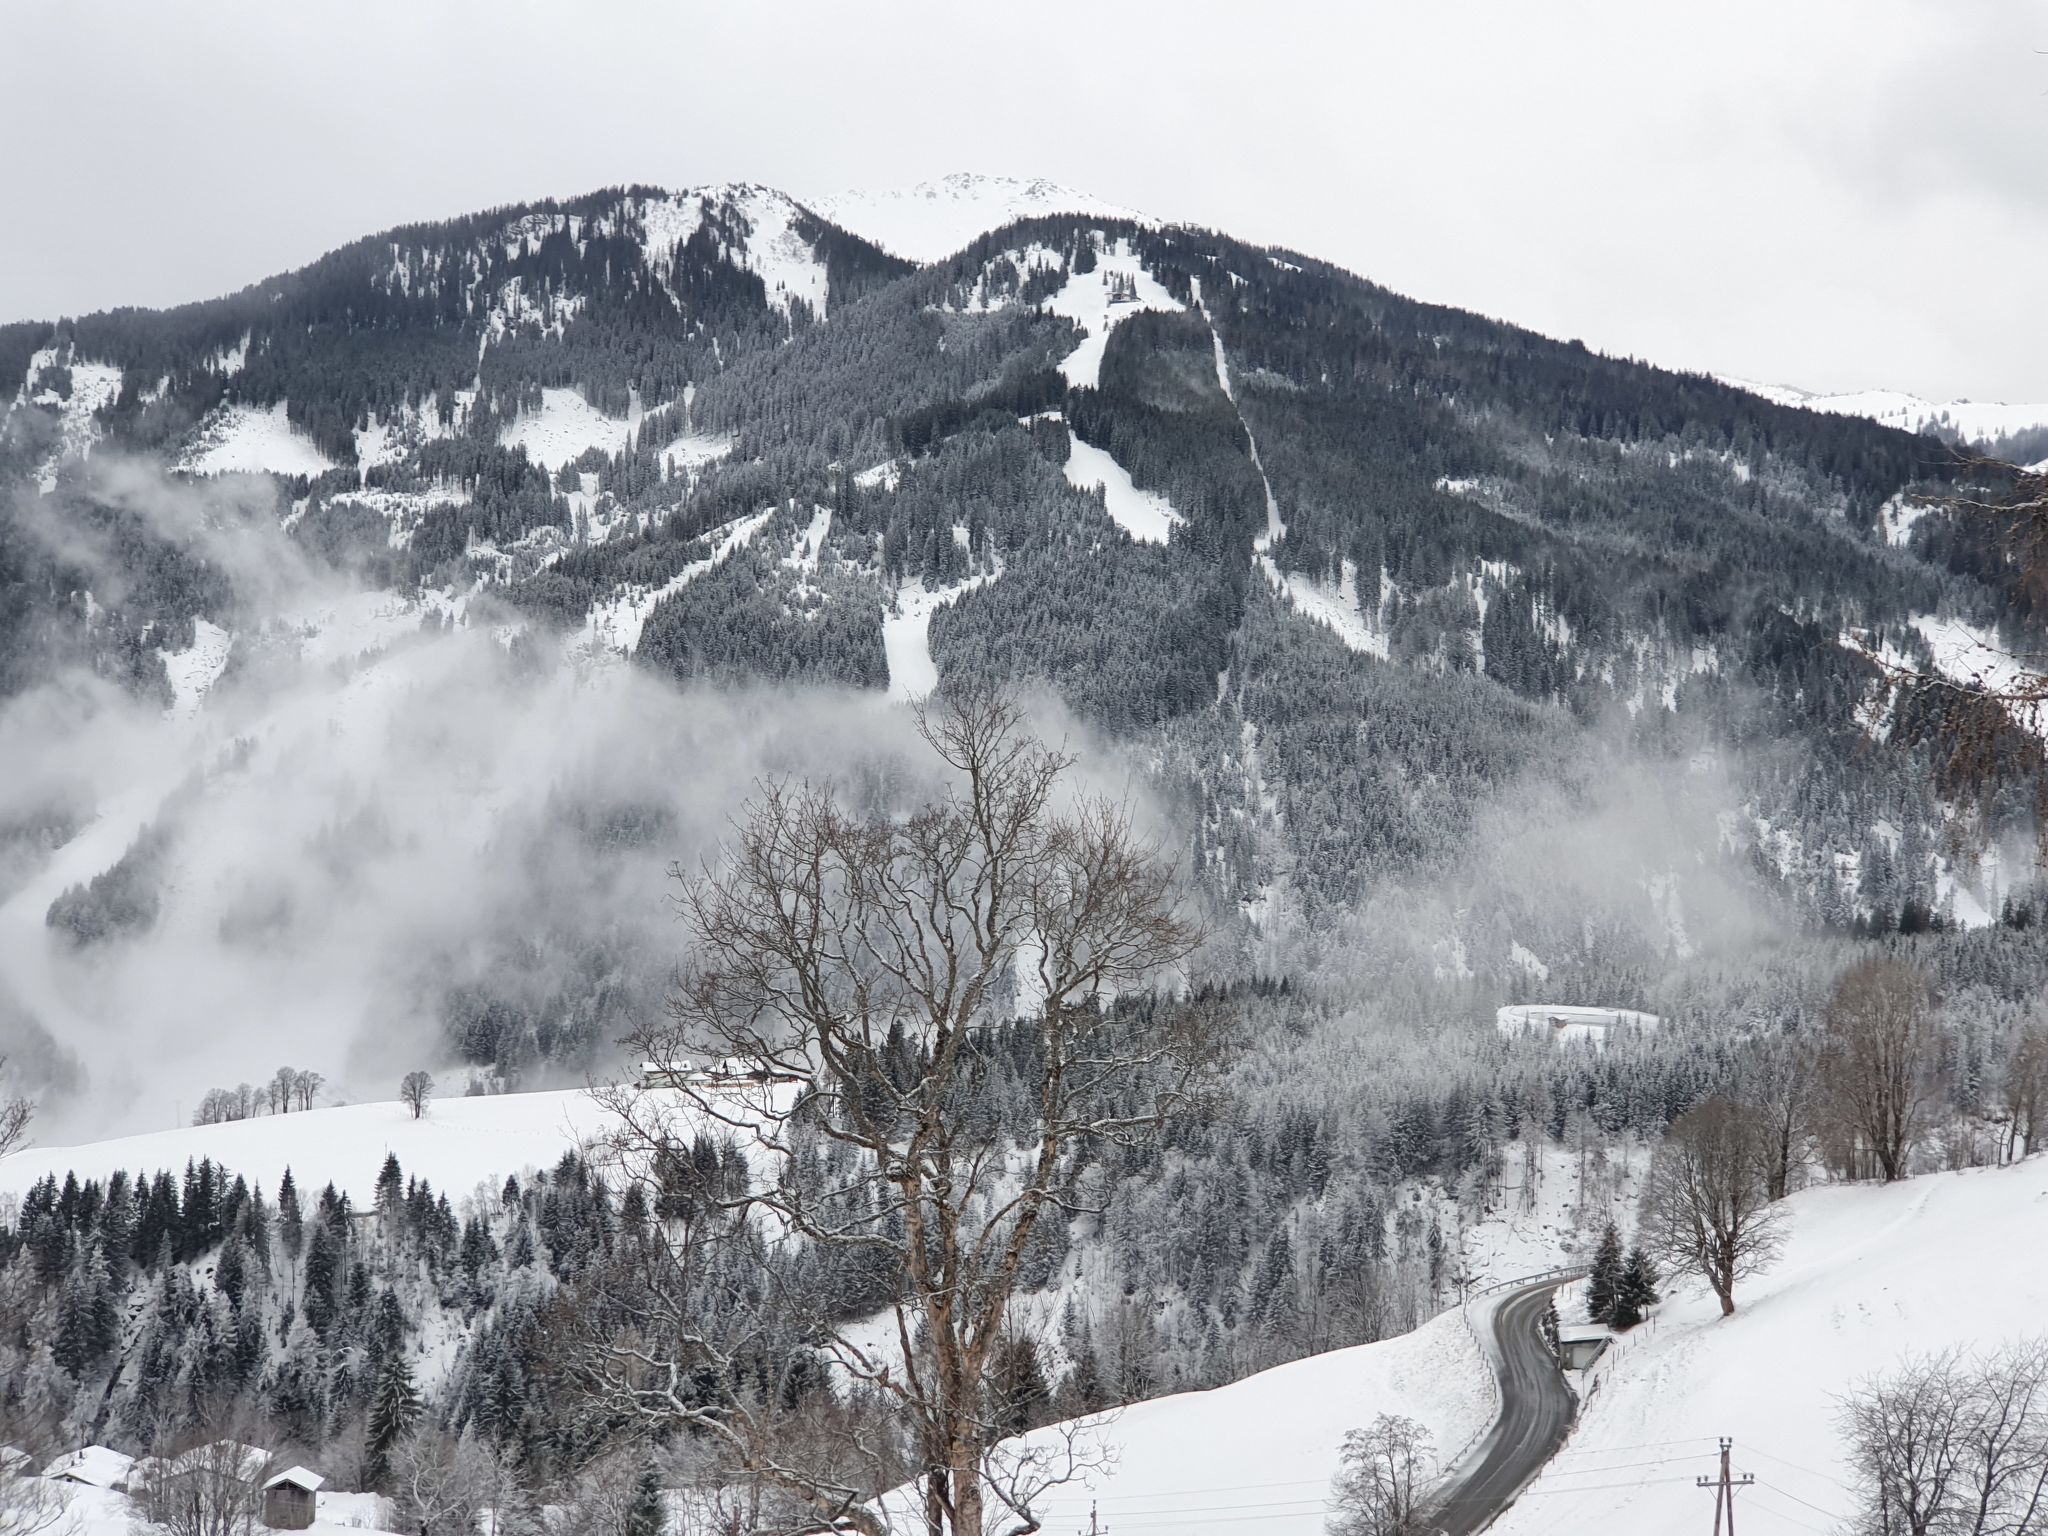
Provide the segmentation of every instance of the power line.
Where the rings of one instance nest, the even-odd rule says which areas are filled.
[[[1569,1456],[1610,1454],[1625,1451],[1662,1448],[1672,1446],[1709,1443],[1716,1439],[1712,1436],[1697,1436],[1682,1439],[1595,1448],[1569,1449],[1558,1452],[1554,1460]]]
[[[1850,1485],[1832,1474],[1815,1469],[1765,1451],[1752,1448],[1745,1456],[1761,1456],[1792,1469],[1832,1482],[1848,1490]]]
[[[1759,1485],[1832,1519],[1841,1519],[1838,1512],[1826,1509],[1789,1491],[1759,1480]]]
[[[1682,1475],[1672,1477],[1641,1479],[1616,1483],[1586,1485],[1552,1488],[1533,1486],[1526,1490],[1522,1497],[1550,1494],[1572,1494],[1616,1488],[1635,1488],[1667,1483],[1682,1483],[1689,1480]]]

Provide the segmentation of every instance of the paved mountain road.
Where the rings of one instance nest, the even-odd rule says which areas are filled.
[[[1492,1321],[1501,1404],[1499,1417],[1487,1435],[1454,1472],[1452,1481],[1436,1495],[1424,1528],[1448,1536],[1474,1536],[1505,1511],[1563,1443],[1576,1413],[1576,1400],[1541,1333],[1541,1318],[1560,1280],[1554,1276],[1510,1292],[1494,1309]]]

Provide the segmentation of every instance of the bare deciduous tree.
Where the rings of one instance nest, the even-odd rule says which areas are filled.
[[[1873,1172],[1889,1183],[1905,1176],[1913,1147],[1923,1134],[1931,1084],[1933,1029],[1926,984],[1916,969],[1895,959],[1874,956],[1850,967],[1838,979],[1826,1005],[1823,1064],[1830,1119],[1850,1174],[1861,1177]]]
[[[1771,1141],[1770,1128],[1756,1109],[1718,1097],[1710,1098],[1672,1123],[1653,1158],[1643,1198],[1639,1237],[1645,1247],[1670,1264],[1703,1277],[1720,1300],[1723,1316],[1734,1313],[1737,1282],[1766,1268],[1779,1253],[1785,1225],[1782,1210],[1771,1201],[1766,1180]]]
[[[1330,1489],[1333,1512],[1325,1523],[1330,1536],[1417,1536],[1430,1528],[1421,1508],[1434,1469],[1433,1440],[1427,1428],[1414,1419],[1381,1413],[1368,1427],[1347,1432],[1341,1451],[1342,1463]]]
[[[413,1118],[421,1118],[425,1113],[433,1092],[434,1080],[426,1071],[416,1069],[406,1074],[400,1084],[400,1099],[411,1112]]]
[[[931,1536],[1036,1531],[1034,1500],[1076,1468],[1080,1441],[1001,1443],[1007,1417],[992,1386],[1020,1267],[1042,1214],[1076,1209],[1071,1152],[1084,1141],[1136,1141],[1186,1100],[1204,1063],[1203,1009],[1185,1004],[1119,1011],[1110,1001],[1183,963],[1200,937],[1176,912],[1177,880],[1118,802],[1067,793],[1068,758],[1032,737],[1017,702],[996,690],[964,690],[918,713],[918,730],[939,761],[944,790],[908,815],[854,815],[830,787],[773,783],[749,806],[721,860],[681,882],[678,906],[695,948],[663,1024],[631,1039],[676,1091],[601,1090],[620,1120],[615,1166],[659,1185],[658,1171],[681,1166],[698,1129],[724,1125],[748,1144],[754,1178],[710,1201],[734,1220],[692,1227],[759,1246],[761,1273],[796,1325],[855,1391],[886,1403],[904,1431],[918,1517]],[[729,1378],[738,1345],[711,1336],[691,1302],[693,1241],[669,1223],[654,1282],[616,1304],[634,1323],[583,1352],[584,1375],[614,1404],[647,1419],[721,1436],[740,1468],[803,1502],[809,1521],[841,1521],[878,1534],[871,1484],[902,1476],[872,1437],[831,1457],[792,1455],[741,1392],[705,1393],[701,1382]],[[803,1246],[860,1252],[895,1284],[892,1337],[879,1344],[779,1272]]]
[[[2030,1155],[2037,1149],[2039,1133],[2048,1104],[2048,1023],[2037,1017],[2024,1025],[2019,1032],[2000,1078],[1999,1091],[2006,1122],[2001,1160],[2010,1161],[2015,1155]]]
[[[30,1125],[34,1115],[34,1103],[26,1093],[11,1089],[7,1058],[0,1054],[0,1158],[26,1144]]]
[[[1764,1129],[1763,1174],[1768,1197],[1775,1201],[1786,1197],[1807,1163],[1820,1089],[1815,1049],[1808,1040],[1789,1035],[1778,1037],[1757,1053],[1743,1087],[1743,1099],[1758,1111]]]
[[[178,1536],[253,1536],[262,1516],[262,1482],[269,1465],[266,1453],[236,1439],[224,1437],[172,1454],[152,1455],[140,1480],[137,1504],[150,1523]]]
[[[458,1437],[437,1429],[423,1429],[403,1439],[392,1453],[390,1468],[391,1496],[401,1520],[419,1536],[471,1536],[476,1531],[478,1513],[504,1481],[504,1471],[490,1451],[469,1436]]]
[[[0,1446],[0,1536],[35,1536],[54,1527],[63,1515],[64,1506],[53,1484],[37,1475],[27,1453],[11,1446]]]
[[[1910,1361],[1892,1376],[1863,1385],[1842,1403],[1839,1416],[1859,1483],[1860,1506],[1855,1525],[1861,1536],[2039,1536],[2048,1531],[2048,1344],[2035,1339],[1977,1359],[1952,1351]]]

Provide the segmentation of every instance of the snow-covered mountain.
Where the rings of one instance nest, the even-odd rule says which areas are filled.
[[[936,262],[968,245],[978,235],[1024,218],[1071,213],[1094,217],[1157,223],[1143,213],[1042,178],[1027,179],[960,172],[905,188],[874,191],[855,189],[810,200],[809,206],[827,219],[897,255],[923,263]]]
[[[1858,416],[1913,433],[1931,431],[1969,443],[1988,443],[2048,426],[2048,402],[2030,403],[1960,400],[1936,402],[1903,392],[1883,389],[1834,394],[1825,394],[1724,375],[1721,380],[1777,403],[1833,414]]]

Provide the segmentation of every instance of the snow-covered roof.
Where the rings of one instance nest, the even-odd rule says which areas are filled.
[[[107,1447],[92,1445],[67,1453],[49,1465],[42,1475],[48,1479],[70,1481],[98,1488],[111,1489],[125,1481],[134,1464],[133,1458]]]
[[[1611,1330],[1607,1325],[1598,1323],[1560,1325],[1558,1332],[1560,1343],[1585,1342],[1608,1339],[1613,1336]]]
[[[26,1469],[32,1465],[32,1459],[28,1453],[17,1446],[0,1444],[0,1473],[15,1475],[26,1475]]]
[[[264,1485],[266,1490],[287,1485],[297,1487],[309,1492],[316,1492],[324,1485],[324,1477],[301,1466],[294,1466],[268,1479]]]

